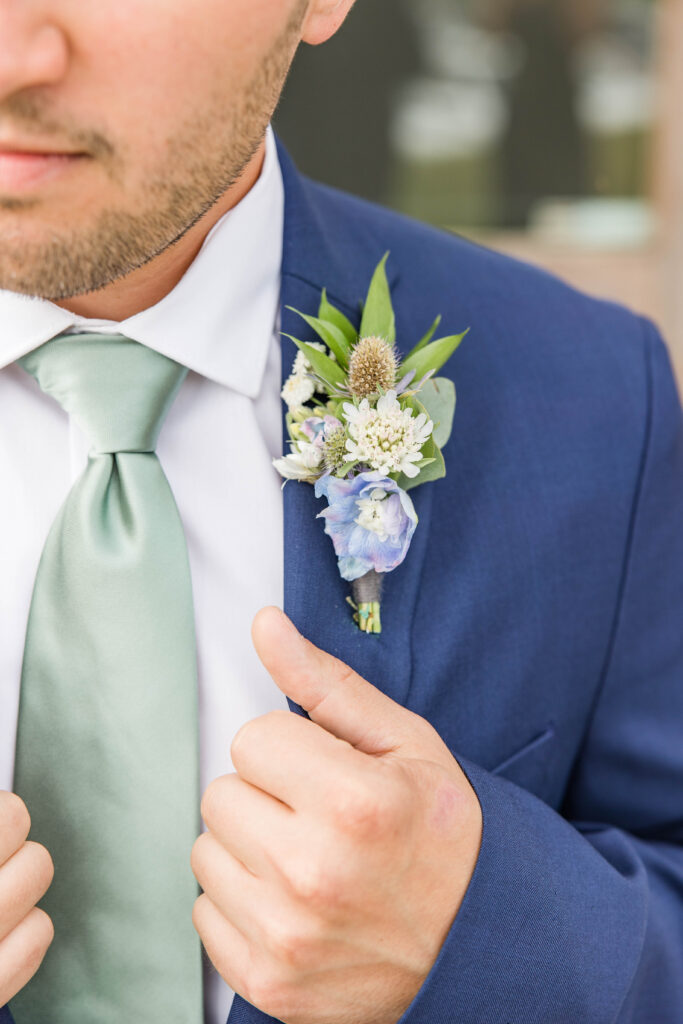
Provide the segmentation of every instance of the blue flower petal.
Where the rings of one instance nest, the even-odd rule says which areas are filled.
[[[397,567],[405,558],[417,523],[417,518],[411,498],[392,480],[383,476],[379,471],[361,473],[350,479],[342,479],[326,474],[315,482],[315,496],[327,498],[329,505],[318,515],[325,519],[325,532],[332,538],[340,573],[344,579],[355,580],[372,569],[378,572],[388,572]],[[384,525],[387,536],[383,541],[379,534],[362,526],[356,521],[360,513],[358,502],[371,496],[377,487],[385,491]]]

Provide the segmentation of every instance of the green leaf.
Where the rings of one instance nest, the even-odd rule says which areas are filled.
[[[407,491],[421,484],[444,477],[446,473],[445,461],[441,451],[432,434],[422,448],[422,460],[417,465],[421,466],[419,474],[415,477],[411,478],[402,473],[398,479],[399,486]],[[415,416],[424,413],[431,418],[427,409],[417,397],[410,396],[401,404],[405,407],[410,407]]]
[[[427,418],[431,418],[426,408],[422,403],[421,400],[414,395],[409,395],[405,397],[401,396],[399,400],[400,404],[403,408],[410,408],[415,416],[424,413]]]
[[[406,360],[415,354],[423,348],[430,342],[436,331],[442,319],[440,314],[435,320],[431,328],[411,351],[406,355]]]
[[[456,404],[456,392],[454,382],[447,378],[439,377],[428,379],[419,392],[419,399],[435,426],[432,436],[438,447],[443,448],[447,442],[451,433]]]
[[[344,464],[341,468],[336,471],[334,475],[338,477],[343,478],[357,465],[360,460],[356,459],[357,460],[350,461]]]
[[[346,379],[343,371],[338,364],[333,361],[326,355],[310,345],[295,338],[290,335],[285,334],[303,353],[317,375],[331,387],[336,389],[344,384]]]
[[[333,324],[343,333],[348,344],[351,347],[356,343],[358,336],[356,329],[348,318],[339,310],[329,302],[327,298],[326,289],[323,289],[321,300],[318,313],[318,318]]]
[[[445,477],[446,473],[445,461],[441,451],[431,437],[422,448],[424,455],[425,463],[416,477],[410,478],[401,473],[398,482],[400,487],[407,491],[421,484]]]
[[[461,334],[442,338],[429,344],[404,360],[399,369],[401,377],[413,369],[417,372],[415,379],[419,381],[428,371],[438,371],[449,359],[469,332],[469,328]]]
[[[389,253],[387,251],[375,270],[370,284],[363,310],[359,337],[378,336],[384,338],[392,346],[396,340],[395,317],[385,267]]]
[[[305,314],[298,313],[305,321],[318,335],[327,346],[335,355],[340,365],[347,368],[350,348],[342,331],[333,324]]]

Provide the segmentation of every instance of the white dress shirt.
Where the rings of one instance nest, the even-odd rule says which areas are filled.
[[[123,333],[190,368],[161,428],[157,453],[175,496],[187,538],[195,609],[199,682],[201,787],[233,769],[229,749],[234,734],[245,721],[288,703],[258,661],[250,640],[250,623],[260,606],[283,603],[282,484],[270,460],[282,453],[280,382],[279,308],[284,192],[273,132],[268,126],[264,164],[258,180],[244,198],[212,227],[195,259],[175,288],[155,305],[121,322],[87,319],[64,310],[48,301],[0,289],[0,789],[11,789],[23,648],[32,590],[42,549],[51,525],[72,484],[85,468],[89,443],[77,425],[14,360],[66,329]],[[205,1024],[225,1024],[233,993],[206,961]]]

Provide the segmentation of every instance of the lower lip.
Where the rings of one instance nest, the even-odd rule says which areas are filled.
[[[54,179],[76,164],[84,154],[38,154],[23,152],[0,151],[0,191],[21,191]]]

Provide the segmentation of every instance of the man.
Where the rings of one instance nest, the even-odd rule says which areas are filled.
[[[683,435],[680,406],[664,346],[651,325],[616,307],[590,300],[536,271],[302,179],[266,129],[297,43],[321,43],[341,25],[352,0],[170,0],[162,6],[110,0],[87,6],[51,1],[0,7],[0,189],[2,572],[2,779],[8,792],[0,802],[0,994],[19,1024],[128,1021],[233,1023],[340,1024],[677,1021],[681,1017],[683,702]],[[385,582],[382,635],[364,636],[353,624],[312,488],[292,483],[282,492],[269,460],[282,451],[279,388],[290,369],[295,347],[277,331],[313,339],[289,307],[315,314],[322,287],[356,325],[371,271],[387,249],[400,349],[407,351],[438,311],[453,334],[469,325],[472,333],[444,370],[456,378],[460,400],[444,479],[414,492],[420,523],[406,560]],[[191,917],[215,970],[200,962]],[[199,834],[199,783],[206,831]]]

